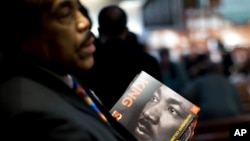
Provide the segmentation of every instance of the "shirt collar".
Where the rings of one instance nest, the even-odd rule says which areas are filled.
[[[68,86],[73,89],[73,80],[71,75],[70,74],[62,75],[57,74],[54,72],[46,68],[40,66],[38,67],[45,71],[49,73],[62,81]]]

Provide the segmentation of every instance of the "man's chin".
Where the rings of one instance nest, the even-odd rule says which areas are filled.
[[[93,56],[90,56],[87,58],[82,59],[78,66],[80,70],[81,69],[82,71],[86,71],[92,68],[94,64],[94,60]]]
[[[135,133],[134,131],[136,138],[138,138],[139,141],[152,141],[152,139],[149,135],[142,131],[141,131],[139,127],[136,127],[135,129]]]

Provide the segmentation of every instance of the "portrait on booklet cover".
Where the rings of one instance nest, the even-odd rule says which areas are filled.
[[[191,129],[193,120],[197,118],[197,115],[200,109],[195,105],[190,102],[180,95],[145,72],[142,71],[130,84],[122,97],[118,101],[110,111],[113,116],[120,122],[133,134],[141,141],[164,141],[187,140],[192,133]]]

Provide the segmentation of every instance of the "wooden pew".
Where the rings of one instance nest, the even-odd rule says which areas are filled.
[[[194,135],[190,141],[229,141],[230,133],[230,129],[232,126],[239,125],[249,125],[250,127],[250,114],[246,114],[235,117],[222,119],[206,121],[202,121],[198,122],[196,129],[195,127],[195,131]]]

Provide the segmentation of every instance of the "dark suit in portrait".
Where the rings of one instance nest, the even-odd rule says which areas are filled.
[[[62,81],[46,71],[36,67],[26,67],[4,82],[0,89],[0,100],[1,118],[0,122],[1,128],[0,136],[2,141],[6,136],[5,140],[15,140],[15,139],[44,141],[45,140],[70,141],[78,141],[82,140],[87,141],[98,141],[135,140],[133,136],[124,129],[120,124],[116,122],[94,97],[91,92],[87,90],[87,92],[108,119],[110,123],[106,123],[100,120],[98,116],[75,92]]]

